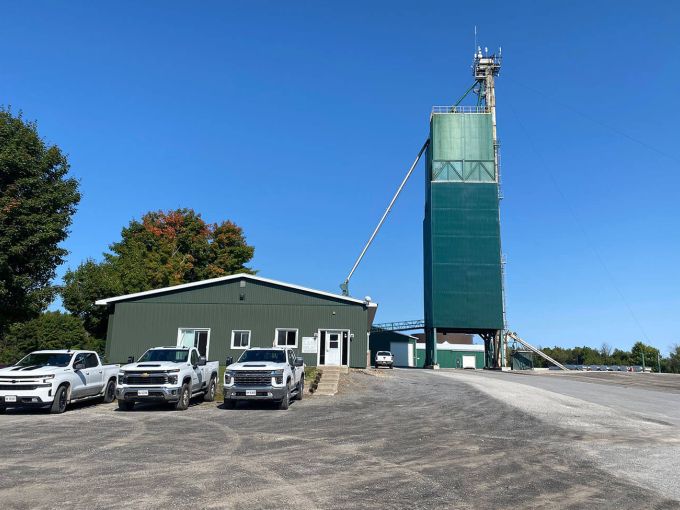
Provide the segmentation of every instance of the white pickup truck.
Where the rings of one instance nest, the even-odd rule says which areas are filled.
[[[119,408],[123,410],[131,410],[137,402],[164,402],[172,404],[176,410],[186,410],[193,396],[202,395],[205,401],[211,401],[215,399],[219,362],[206,362],[205,357],[201,356],[196,348],[178,347],[156,347],[148,350],[139,358],[138,362],[125,365],[120,368],[116,392]]]
[[[15,364],[0,370],[0,413],[9,407],[49,407],[51,413],[63,413],[68,403],[102,397],[104,402],[112,402],[115,397],[116,379],[119,369],[119,365],[103,365],[97,353],[93,351],[71,350],[43,350],[30,353]]]
[[[224,376],[223,394],[224,398],[224,406],[229,409],[233,409],[238,400],[264,400],[277,401],[280,409],[288,409],[290,400],[302,400],[304,392],[304,362],[302,357],[297,357],[291,348],[252,348],[245,350],[236,363],[232,363],[232,359],[228,358]]]
[[[394,364],[394,358],[393,354],[389,351],[378,351],[375,358],[375,363],[374,365],[377,370],[381,366],[386,366],[392,369]]]

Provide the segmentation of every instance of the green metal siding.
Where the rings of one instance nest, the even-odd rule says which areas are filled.
[[[298,329],[298,353],[301,353],[302,337],[312,336],[320,329],[350,330],[354,337],[350,340],[349,363],[351,367],[366,367],[368,311],[362,304],[352,303],[247,279],[245,287],[241,287],[239,280],[167,292],[115,303],[115,310],[111,317],[106,351],[111,362],[123,362],[130,356],[137,357],[150,347],[176,344],[178,328],[210,328],[209,358],[223,363],[227,356],[238,357],[243,350],[231,348],[231,330],[251,330],[251,347],[268,347],[273,345],[276,327]],[[307,365],[317,365],[317,354],[303,354]]]
[[[445,159],[465,162],[472,159],[486,164],[493,161],[490,114],[436,114],[432,116],[431,131],[432,146],[429,152],[426,188],[426,211],[424,225],[425,327],[466,331],[497,330],[503,329],[502,277],[498,187],[497,182],[484,182],[440,180],[432,182],[434,167],[437,161]]]
[[[437,350],[437,358],[440,368],[462,368],[462,356],[470,356],[474,355],[476,359],[476,368],[484,368],[484,352],[457,351],[443,350]],[[425,349],[417,349],[417,367],[421,368],[425,366]]]
[[[411,343],[415,351],[416,339],[410,337],[406,335],[391,331],[377,331],[371,333],[369,340],[370,359],[372,363],[374,362],[376,353],[379,351],[391,351],[391,342],[398,342]]]

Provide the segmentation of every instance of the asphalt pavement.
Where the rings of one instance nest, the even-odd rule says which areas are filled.
[[[184,412],[141,406],[130,413],[118,411],[116,404],[78,405],[61,415],[9,411],[0,417],[0,500],[3,509],[198,508],[346,509],[393,508],[680,508],[672,490],[662,484],[654,485],[612,468],[611,461],[586,453],[599,445],[617,424],[596,417],[600,405],[516,382],[517,377],[499,374],[412,370],[352,372],[335,397],[307,397],[284,412],[263,404],[226,410],[217,403],[196,403]],[[677,430],[675,423],[631,417],[615,436],[618,445],[636,453],[635,444],[642,441],[647,448],[676,448]],[[554,417],[535,408],[551,406],[554,395],[558,400]],[[578,426],[580,412],[582,420],[595,420],[592,428]],[[677,472],[665,476],[672,482]]]

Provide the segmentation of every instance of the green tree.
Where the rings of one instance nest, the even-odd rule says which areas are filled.
[[[104,261],[98,264],[90,260],[82,264],[75,270],[66,272],[62,294],[65,308],[82,319],[88,331],[95,337],[104,338],[108,317],[106,309],[94,305],[94,301],[114,295],[138,292],[242,272],[254,272],[246,265],[254,256],[254,248],[247,244],[242,229],[231,221],[210,224],[205,222],[198,213],[190,209],[178,209],[165,212],[161,211],[146,213],[140,221],[134,220],[122,230],[121,240],[110,245],[110,252],[104,254]]]
[[[668,358],[665,360],[665,371],[672,373],[680,373],[680,344],[675,344],[672,348]]]
[[[67,177],[69,166],[67,158],[56,145],[48,145],[39,135],[35,122],[26,122],[21,115],[16,116],[6,109],[0,109],[0,353],[11,347],[11,341],[4,335],[9,324],[28,320],[37,316],[53,300],[56,290],[51,284],[57,266],[62,263],[67,251],[58,245],[68,236],[68,228],[80,198],[77,180]]]
[[[63,306],[83,322],[85,329],[95,338],[102,339],[106,338],[106,332],[108,316],[108,310],[104,307],[95,305],[95,300],[105,297],[119,295],[124,292],[120,275],[116,271],[114,265],[107,261],[98,263],[90,259],[84,262],[74,271],[67,271],[63,278],[64,284],[61,290]]]
[[[46,312],[31,320],[21,323],[15,323],[9,327],[6,334],[10,347],[2,352],[0,362],[5,363],[14,362],[33,350],[47,349],[80,348],[101,351],[103,344],[92,338],[86,331],[80,319],[72,315],[59,312]]]
[[[631,355],[630,362],[634,365],[642,365],[643,361],[643,352],[644,354],[644,362],[646,367],[651,367],[656,368],[657,364],[657,356],[659,356],[659,350],[642,342],[638,341],[633,346],[631,350]]]

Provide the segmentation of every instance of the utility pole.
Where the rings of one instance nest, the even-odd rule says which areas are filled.
[[[644,350],[641,350],[642,359],[642,363],[643,373],[645,372],[645,361]]]
[[[658,351],[657,356],[657,361],[658,373],[661,373],[660,360],[660,354]]]

